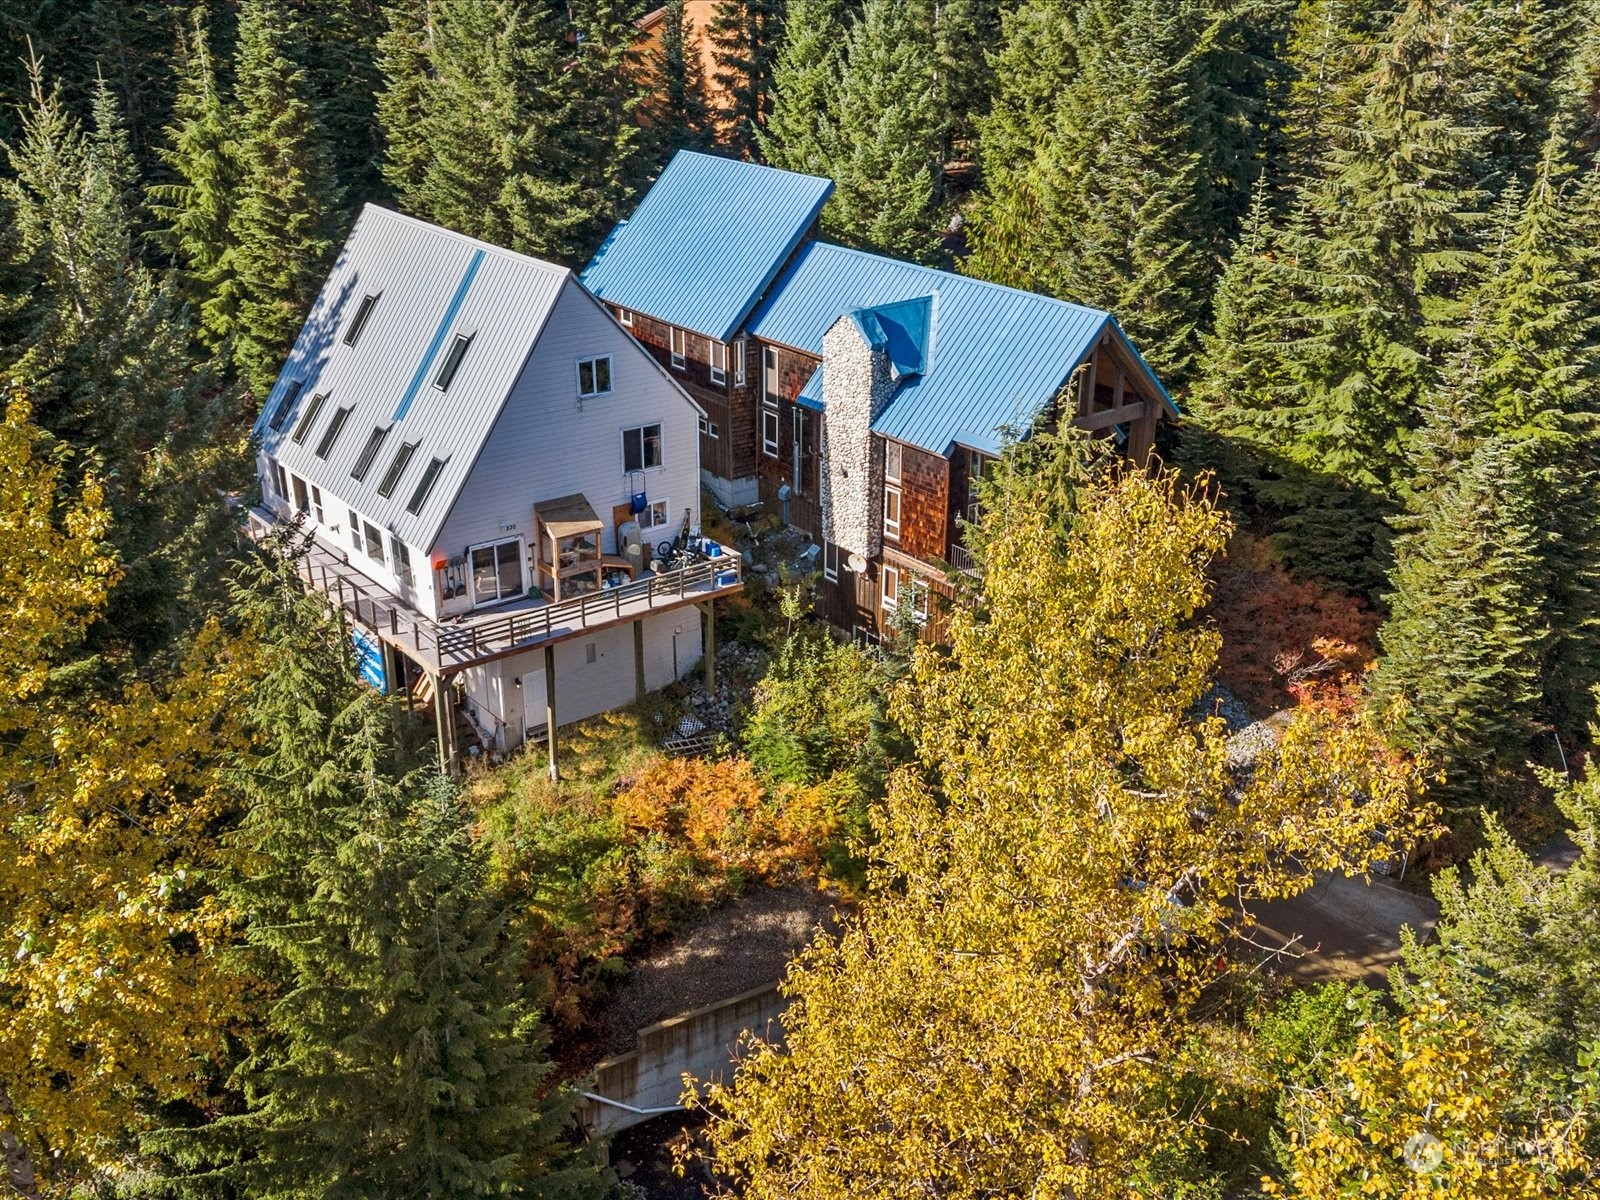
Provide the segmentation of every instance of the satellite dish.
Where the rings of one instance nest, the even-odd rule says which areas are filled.
[[[846,563],[848,569],[855,573],[861,573],[865,572],[867,565],[866,559],[862,555],[853,552],[849,554]]]

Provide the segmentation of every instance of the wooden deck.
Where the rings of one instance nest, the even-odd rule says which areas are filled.
[[[346,561],[346,554],[313,535],[300,563],[302,578],[341,607],[348,618],[436,676],[445,679],[471,666],[500,659],[661,612],[702,603],[743,590],[742,560],[737,551],[723,546],[720,556],[555,604],[524,598],[440,623],[427,617]],[[258,539],[278,521],[274,514],[258,507],[250,512],[249,532]]]

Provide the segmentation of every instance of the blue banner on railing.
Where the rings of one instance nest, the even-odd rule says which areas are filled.
[[[359,629],[354,629],[351,634],[359,672],[364,681],[381,693],[387,694],[385,675],[381,646],[376,638],[369,636]]]

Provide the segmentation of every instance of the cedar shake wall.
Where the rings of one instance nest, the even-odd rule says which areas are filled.
[[[951,534],[950,501],[952,465],[950,460],[903,443],[901,449],[901,533],[897,540],[884,535],[884,543],[907,555],[929,562],[946,559]]]

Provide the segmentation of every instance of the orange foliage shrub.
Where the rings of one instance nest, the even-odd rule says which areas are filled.
[[[790,868],[816,869],[821,846],[840,826],[837,805],[819,788],[788,789],[781,797],[770,795],[745,759],[735,758],[718,761],[663,759],[650,764],[613,798],[614,811],[634,837],[686,855],[696,874],[710,877],[729,873],[773,877]]]
[[[1375,659],[1375,637],[1381,618],[1364,599],[1344,594],[1322,582],[1295,578],[1276,560],[1263,540],[1241,530],[1232,537],[1226,557],[1213,569],[1215,589],[1210,611],[1224,640],[1219,660],[1219,681],[1257,713],[1276,711],[1311,693],[1348,687]]]

